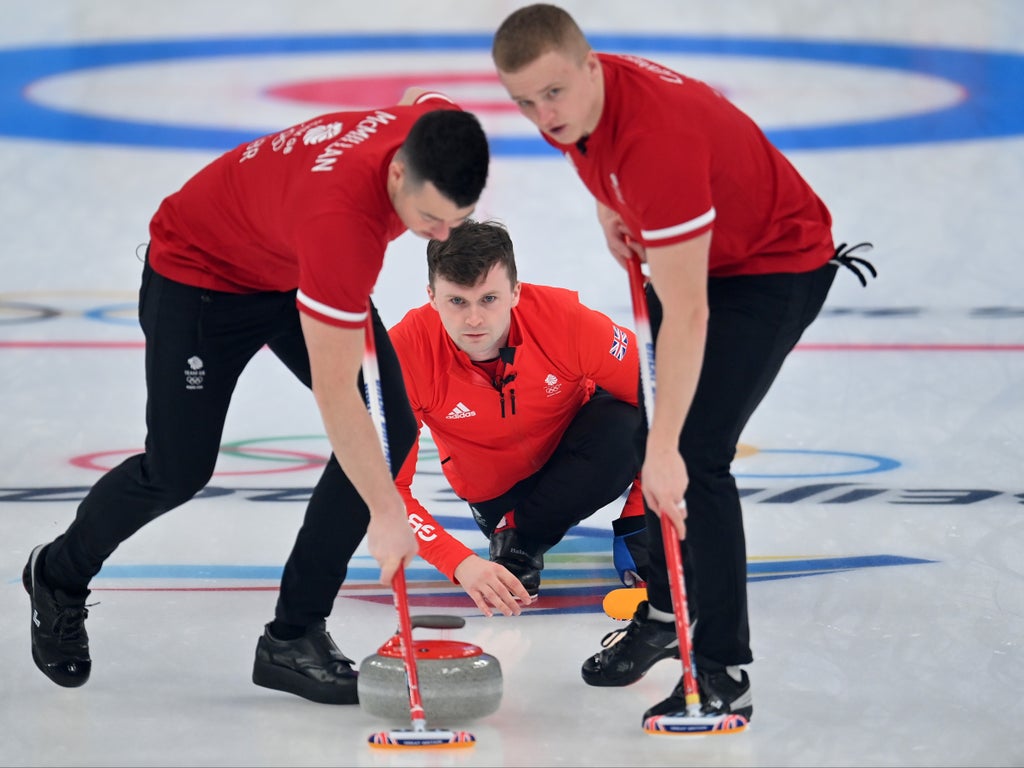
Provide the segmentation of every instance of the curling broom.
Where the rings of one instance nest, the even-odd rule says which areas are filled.
[[[400,563],[392,580],[395,607],[398,614],[403,658],[406,670],[410,704],[411,728],[375,732],[368,737],[369,746],[376,748],[458,748],[472,746],[477,739],[469,732],[428,728],[420,692],[408,602],[404,565]],[[385,458],[390,466],[390,453],[388,444],[381,383],[373,327],[373,313],[371,308],[366,321],[366,337],[362,370],[369,412],[380,439]]]
[[[652,716],[644,720],[643,730],[649,734],[696,735],[736,733],[745,729],[749,723],[745,717],[735,714],[707,714],[702,711],[693,652],[690,640],[689,616],[678,532],[669,516],[660,515],[661,529],[672,595],[673,608],[679,644],[679,655],[682,665],[685,711]],[[655,364],[654,347],[639,255],[633,253],[627,262],[636,336],[639,348],[641,381],[648,427],[652,422],[655,392]],[[628,592],[640,593],[640,589],[616,590],[609,594]]]

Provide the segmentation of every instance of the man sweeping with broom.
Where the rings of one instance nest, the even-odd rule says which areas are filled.
[[[635,254],[646,261],[650,279],[650,316],[657,352],[656,395],[641,476],[647,506],[649,554],[648,601],[642,602],[620,639],[583,662],[582,677],[591,686],[624,686],[638,681],[657,661],[677,655],[678,641],[659,518],[667,515],[681,539],[696,610],[693,644],[703,712],[708,719],[737,714],[749,720],[753,709],[748,675],[741,667],[752,662],[747,604],[745,539],[740,501],[731,466],[741,431],[777,376],[786,358],[824,303],[839,263],[852,269],[866,283],[854,264],[870,265],[833,244],[830,212],[807,183],[749,117],[708,85],[641,57],[595,53],[571,16],[555,5],[534,3],[507,16],[493,37],[492,56],[501,82],[524,116],[568,159],[597,202],[597,214],[611,254],[624,267]],[[682,681],[668,698],[646,711],[644,718],[686,710]]]

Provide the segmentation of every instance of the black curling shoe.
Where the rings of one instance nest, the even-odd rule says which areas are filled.
[[[602,641],[604,649],[586,660],[582,667],[582,677],[587,684],[594,686],[624,686],[634,683],[643,677],[656,662],[669,658],[679,658],[678,641],[675,622],[660,622],[649,617],[649,602],[643,601],[638,606],[631,622],[625,629],[618,629],[608,633]]]
[[[357,688],[358,672],[353,669],[354,662],[339,651],[322,621],[307,628],[305,635],[295,640],[279,640],[272,635],[268,624],[257,644],[252,679],[256,685],[294,694],[318,703],[333,704],[358,704]]]
[[[88,589],[82,594],[71,594],[59,589],[52,589],[43,581],[42,572],[44,545],[38,545],[32,552],[23,572],[23,584],[30,597],[31,609],[31,644],[33,660],[38,668],[52,681],[64,687],[78,687],[87,682],[91,671],[88,638],[84,623],[89,611],[85,601],[89,594]]]

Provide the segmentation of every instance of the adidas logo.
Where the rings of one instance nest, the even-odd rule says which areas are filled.
[[[475,411],[468,408],[465,404],[460,401],[451,411],[446,417],[446,419],[459,419],[472,417],[477,415]]]

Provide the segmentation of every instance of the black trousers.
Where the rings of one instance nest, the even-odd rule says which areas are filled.
[[[731,468],[742,430],[778,375],[785,360],[822,307],[838,267],[830,264],[809,273],[710,278],[708,288],[710,315],[703,363],[696,393],[678,442],[690,480],[685,496],[687,507],[687,537],[681,546],[690,609],[699,618],[694,627],[693,647],[698,667],[713,669],[752,662],[748,615],[746,545],[739,494]],[[659,519],[647,509],[647,528],[650,556],[648,594],[651,605],[661,610],[673,610]],[[657,337],[662,312],[656,294],[647,287],[653,336]]]
[[[640,412],[638,408],[616,398],[599,388],[571,421],[553,454],[541,470],[515,484],[509,491],[494,499],[470,503],[478,528],[488,537],[507,512],[513,511],[517,530],[523,544],[541,554],[557,544],[571,528],[620,496],[627,490],[639,471],[643,434],[640,430]]]
[[[231,396],[244,367],[265,344],[307,387],[311,386],[310,366],[293,291],[235,294],[211,291],[177,283],[154,272],[147,263],[144,268],[139,303],[140,322],[146,338],[145,371],[147,391],[145,452],[129,458],[100,478],[81,503],[70,527],[47,548],[46,577],[68,591],[83,591],[120,543],[158,516],[188,501],[208,483],[214,471]],[[332,454],[312,494],[282,578],[275,618],[303,627],[327,617],[347,572],[349,560],[363,539],[369,520],[368,508]],[[375,336],[394,475],[416,439],[416,426],[405,392],[399,364],[384,325],[373,308]],[[268,401],[267,408],[280,406]]]

